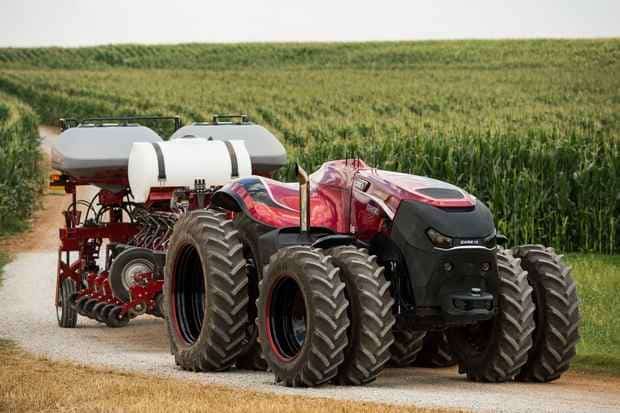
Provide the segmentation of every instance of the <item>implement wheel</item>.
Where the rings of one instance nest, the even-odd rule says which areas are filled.
[[[493,319],[467,326],[451,328],[447,330],[449,344],[459,363],[459,372],[467,374],[468,379],[473,381],[492,382],[504,382],[515,377],[527,361],[528,352],[533,346],[532,334],[534,330],[534,304],[532,300],[532,290],[527,280],[527,272],[521,268],[519,259],[515,258],[509,250],[501,250],[497,252],[498,286],[497,313]]]
[[[351,324],[348,331],[349,344],[345,351],[345,359],[339,370],[336,380],[339,384],[360,385],[374,381],[390,359],[390,347],[394,341],[392,330],[395,320],[391,310],[394,303],[389,290],[390,284],[384,277],[384,268],[376,264],[376,256],[370,256],[366,250],[357,248],[353,246],[339,246],[325,252],[332,257],[332,263],[340,269],[340,275],[346,286],[345,294],[349,302],[349,308],[348,313]]]
[[[107,321],[110,311],[116,307],[116,305],[114,304],[107,304],[103,306],[100,311],[100,316],[102,319],[104,323],[108,324],[108,321]]]
[[[344,351],[348,344],[347,329],[350,323],[347,314],[348,304],[345,294],[345,285],[341,280],[338,269],[332,265],[329,257],[323,255],[320,250],[304,246],[295,246],[282,249],[273,255],[264,273],[259,289],[260,293],[258,303],[259,335],[264,357],[277,380],[290,387],[309,387],[328,382],[337,376],[339,366],[344,362]]]
[[[546,248],[540,245],[523,245],[513,250],[515,256],[521,258],[521,267],[527,271],[529,284],[533,287],[533,297],[536,308],[535,317],[534,345],[528,355],[528,360],[517,377],[519,381],[547,382],[559,378],[569,367],[569,363],[576,353],[575,348],[579,338],[579,302],[576,291],[576,285],[570,274],[571,268],[564,264],[560,256],[551,248]]]
[[[176,363],[185,370],[198,371],[221,371],[230,368],[243,350],[246,334],[248,297],[246,263],[237,231],[224,213],[213,210],[197,210],[187,214],[176,223],[166,258],[166,270],[164,280],[165,315],[169,339]]]
[[[99,322],[104,323],[106,322],[107,315],[106,317],[103,316],[102,311],[105,307],[108,304],[105,302],[99,302],[93,307],[92,312],[94,314],[94,318]]]
[[[95,319],[95,314],[93,310],[96,304],[100,302],[98,299],[94,298],[88,298],[81,306],[82,310],[81,314],[86,316],[92,319]]]
[[[126,326],[130,320],[129,316],[126,314],[121,317],[120,315],[122,310],[122,307],[118,305],[114,305],[111,310],[107,313],[106,322],[105,320],[107,326],[113,328],[117,328]]]
[[[152,251],[144,248],[130,248],[120,253],[114,259],[110,268],[110,273],[108,279],[113,295],[121,301],[126,302],[130,302],[130,288],[136,284],[135,276],[144,273],[153,273],[156,269],[156,261],[155,256]]]
[[[65,278],[61,284],[58,292],[59,302],[56,307],[58,325],[63,328],[75,328],[77,324],[77,318],[78,314],[74,307],[72,300],[76,292],[75,282],[69,278]]]

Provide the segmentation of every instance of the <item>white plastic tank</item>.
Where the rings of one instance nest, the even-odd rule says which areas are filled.
[[[222,141],[208,140],[201,137],[191,139],[181,139],[155,143],[134,143],[129,156],[128,169],[129,184],[134,198],[134,202],[143,203],[147,200],[152,188],[171,187],[185,187],[193,189],[196,179],[203,179],[207,187],[224,185],[234,179],[251,175],[252,171],[251,159],[243,141],[238,140]]]

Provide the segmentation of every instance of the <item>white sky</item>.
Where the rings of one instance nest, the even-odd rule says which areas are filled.
[[[280,41],[347,41],[483,38],[582,37],[620,37],[620,0],[484,0],[400,0],[350,0],[256,0],[252,1],[208,0],[102,0],[0,0],[0,46],[74,46],[119,43],[241,42]]]

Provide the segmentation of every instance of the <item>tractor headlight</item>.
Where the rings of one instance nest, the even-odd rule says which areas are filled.
[[[453,239],[442,234],[430,227],[426,232],[428,237],[434,246],[440,248],[447,249],[453,247]]]

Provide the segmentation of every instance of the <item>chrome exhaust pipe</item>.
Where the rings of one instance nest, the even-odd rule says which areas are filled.
[[[310,228],[310,184],[309,177],[306,171],[297,163],[295,169],[299,184],[300,196],[299,195],[300,205],[299,207],[300,211],[300,232],[303,234],[307,234]]]

